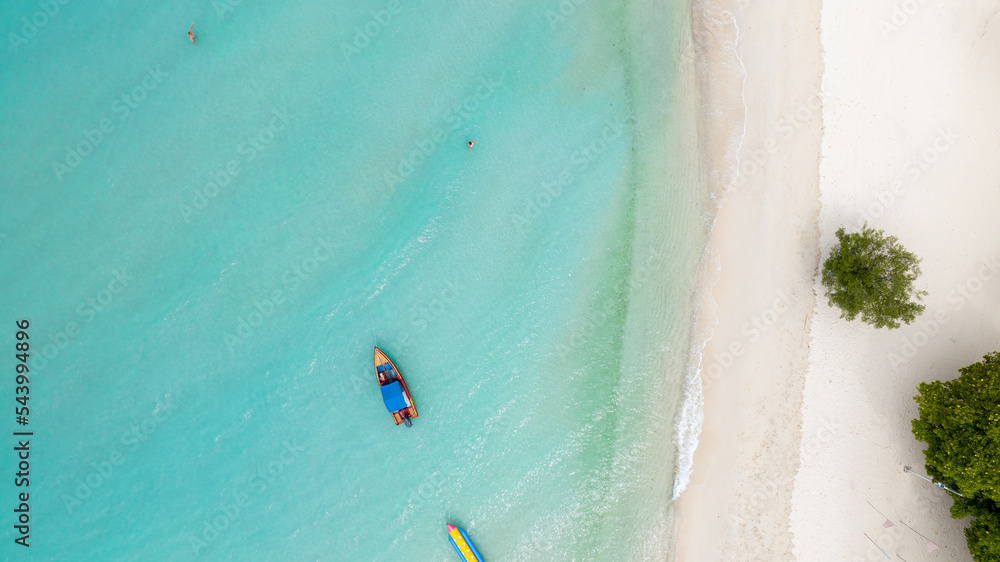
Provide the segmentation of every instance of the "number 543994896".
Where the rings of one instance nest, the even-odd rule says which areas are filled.
[[[30,382],[27,374],[29,371],[28,362],[30,345],[29,341],[30,337],[27,331],[30,325],[28,319],[16,321],[18,330],[15,335],[16,341],[15,348],[17,361],[15,365],[16,378],[15,399],[21,407],[15,407],[18,425],[27,425],[29,410],[27,406],[30,392],[29,386]]]

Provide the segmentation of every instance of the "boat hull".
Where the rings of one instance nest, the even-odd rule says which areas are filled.
[[[472,542],[465,530],[456,526],[449,524],[447,527],[450,541],[462,561],[467,562],[484,562],[483,558]]]
[[[402,389],[404,395],[409,405],[405,408],[391,412],[394,422],[398,425],[405,423],[407,419],[414,419],[418,417],[417,410],[404,380],[402,376],[390,358],[380,349],[376,346],[374,349],[374,363],[376,372],[376,376],[380,387],[398,380]],[[380,375],[380,367],[383,368],[384,380]],[[391,371],[385,369],[386,365],[391,367]]]

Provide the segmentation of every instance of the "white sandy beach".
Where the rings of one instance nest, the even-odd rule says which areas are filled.
[[[923,473],[922,445],[913,439],[909,421],[916,415],[915,388],[919,382],[957,377],[957,370],[1000,348],[1000,319],[992,312],[1000,302],[1000,223],[992,216],[1000,206],[1000,108],[996,53],[1000,47],[1000,5],[982,0],[958,4],[931,0],[807,1],[777,0],[769,3],[697,2],[703,105],[702,148],[719,175],[720,208],[712,239],[714,262],[706,266],[717,280],[705,296],[713,335],[704,353],[705,421],[691,484],[680,500],[678,561],[885,560],[868,537],[896,561],[969,560],[960,521],[950,519],[948,495],[902,469],[906,464]],[[928,291],[927,310],[916,324],[889,331],[846,322],[828,307],[816,275],[841,226],[854,228],[865,222],[894,236],[924,260],[918,286]],[[735,181],[725,174],[737,134],[741,172]],[[922,533],[941,548],[927,553]],[[896,524],[884,529],[882,512]],[[745,66],[745,82],[734,70]]]

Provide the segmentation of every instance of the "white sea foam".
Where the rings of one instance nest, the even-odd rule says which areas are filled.
[[[698,445],[704,419],[704,400],[701,371],[704,350],[718,321],[716,313],[716,304],[711,295],[711,290],[720,278],[721,269],[716,252],[709,241],[703,252],[703,266],[693,318],[695,329],[692,339],[689,363],[684,382],[683,401],[675,420],[676,466],[672,500],[678,499],[690,482],[694,464],[694,455]],[[727,166],[723,165],[719,171],[719,189],[711,194],[714,206],[705,217],[709,224],[710,237],[714,229],[718,211],[727,194],[740,179],[740,155],[747,129],[747,109],[745,97],[746,69],[739,52],[740,30],[737,17],[728,11],[720,10],[711,3],[701,3],[703,13],[708,18],[715,18],[718,24],[732,25],[736,32],[731,48],[741,82],[740,91],[742,107],[742,122],[733,133],[726,150],[726,155],[732,162]]]
[[[696,304],[692,319],[696,330],[692,337],[689,363],[683,384],[683,401],[675,419],[676,466],[672,497],[672,501],[677,499],[688,485],[693,471],[694,455],[698,445],[704,419],[701,368],[704,350],[717,322],[716,305],[710,294],[710,289],[716,283],[721,269],[716,255],[711,247],[705,247],[703,260],[705,264],[700,285],[701,301]]]
[[[442,229],[441,217],[436,217],[414,238],[407,242],[403,248],[393,251],[385,260],[386,267],[380,269],[380,274],[384,269],[388,270],[380,280],[373,281],[375,287],[365,301],[365,306],[371,304],[388,285],[390,280],[400,274],[423,249],[439,235]]]

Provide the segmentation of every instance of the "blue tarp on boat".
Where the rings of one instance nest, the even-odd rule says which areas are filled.
[[[404,409],[408,407],[399,381],[395,381],[391,383],[380,387],[384,403],[389,412],[395,412]]]

